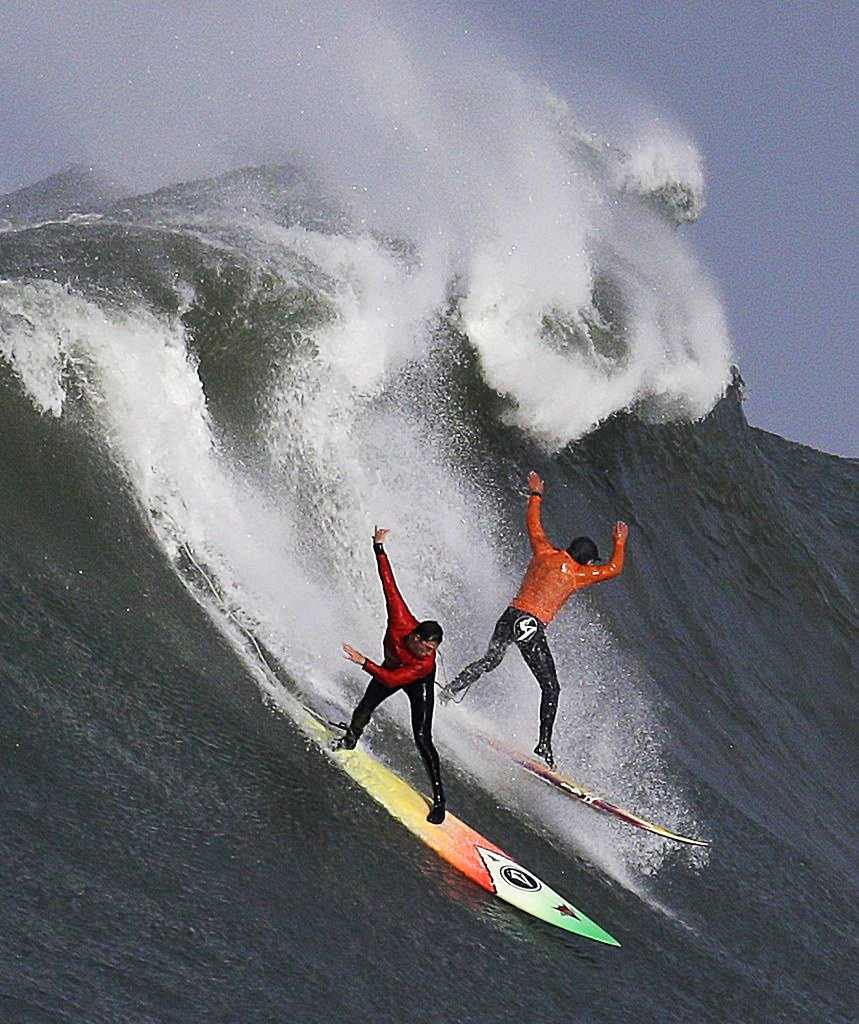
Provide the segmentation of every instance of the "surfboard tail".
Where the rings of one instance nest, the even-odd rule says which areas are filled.
[[[499,753],[506,755],[527,772],[541,781],[595,809],[621,820],[630,825],[667,839],[690,846],[709,847],[709,841],[684,835],[659,824],[652,822],[593,793],[559,771],[509,748],[493,738],[480,733],[474,733],[480,740]]]
[[[656,823],[647,820],[589,791],[561,773],[530,759],[514,756],[514,760],[525,770],[542,781],[596,809],[619,819],[633,826],[679,843],[694,846],[706,847],[710,845],[708,841],[683,835]]]

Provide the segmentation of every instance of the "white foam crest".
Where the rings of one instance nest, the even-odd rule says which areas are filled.
[[[331,288],[323,287],[337,312],[333,323],[315,332],[317,371],[330,374],[325,386],[317,390],[342,407],[356,396],[376,394],[390,368],[416,355],[424,324],[436,311],[443,300],[446,281],[445,265],[432,250],[423,254],[420,262],[401,259],[369,235],[342,236],[315,232],[299,227],[280,229],[270,226],[264,231],[269,241],[280,246],[286,254],[297,253],[322,269]]]
[[[17,375],[39,411],[57,417],[61,415],[66,397],[63,375],[73,344],[73,318],[66,320],[54,315],[59,294],[70,307],[78,304],[57,285],[41,283],[0,282],[0,352]]]
[[[489,64],[477,59],[443,77],[394,40],[393,55],[381,75],[376,62],[365,73],[366,102],[376,123],[393,123],[397,131],[387,138],[397,178],[379,185],[377,172],[362,160],[353,171],[363,187],[352,192],[353,203],[368,223],[382,223],[447,257],[451,273],[465,288],[461,319],[490,387],[514,399],[513,421],[556,449],[588,432],[614,412],[654,397],[664,397],[663,414],[697,417],[707,412],[722,392],[730,360],[730,341],[716,292],[705,273],[677,239],[673,221],[654,212],[659,203],[676,211],[676,219],[691,218],[702,205],[703,173],[698,151],[683,134],[657,121],[628,130],[625,137],[603,146],[576,129],[572,106],[499,61]],[[596,289],[607,277],[619,292],[616,322],[608,325],[625,353],[609,357],[595,345],[561,350],[546,335],[544,317],[559,314],[586,340],[602,319],[594,305]]]
[[[442,302],[446,280],[442,260],[405,261],[368,236],[346,237],[325,235],[296,228],[270,234],[289,253],[297,252],[320,268],[331,283],[326,292],[335,312],[332,322],[314,331],[314,347],[291,360],[272,387],[271,419],[267,427],[268,457],[282,474],[281,485],[298,507],[308,486],[325,492],[316,512],[325,531],[326,553],[357,586],[366,572],[363,545],[377,522],[414,524],[414,507],[426,507],[422,497],[428,490],[449,494],[461,520],[466,518],[459,496],[422,442],[409,418],[396,416],[391,409],[377,411],[374,405],[389,376],[420,353],[428,322]],[[424,475],[401,471],[421,458]],[[296,467],[301,468],[303,482],[296,481]]]
[[[693,219],[699,215],[704,206],[704,173],[702,156],[693,141],[663,124],[652,122],[640,128],[625,144],[623,158],[612,165],[617,188],[633,190],[643,195],[660,193],[669,195],[678,188],[685,190],[690,206],[687,219]]]
[[[611,260],[613,271],[622,282],[630,305],[630,350],[635,366],[635,399],[664,398],[674,402],[677,414],[693,419],[703,417],[721,396],[728,381],[731,349],[725,314],[716,287],[702,271],[697,260],[682,236],[655,220],[617,215],[615,230],[631,242],[629,255]]]
[[[266,622],[273,635],[282,631],[280,646],[290,654],[293,670],[300,671],[319,658],[318,632],[330,633],[336,606],[302,571],[298,552],[305,540],[291,533],[296,520],[274,508],[235,470],[216,444],[195,362],[188,354],[180,322],[168,323],[141,310],[107,312],[55,284],[13,285],[2,292],[3,309],[15,309],[12,293],[30,318],[25,338],[16,340],[16,353],[29,344],[30,362],[11,361],[38,408],[59,415],[67,403],[84,395],[99,419],[102,440],[126,471],[142,505],[150,514],[170,555],[176,557],[185,543],[225,588],[227,602]]]
[[[719,398],[727,381],[731,350],[725,318],[716,290],[674,229],[649,212],[636,207],[608,209],[590,199],[557,221],[545,211],[526,224],[527,212],[512,222],[520,229],[484,244],[473,254],[462,318],[469,338],[479,352],[486,380],[495,390],[514,399],[513,421],[555,450],[587,433],[611,414],[655,397],[669,400],[664,412],[696,419],[705,414]],[[597,277],[610,279],[618,295],[621,316],[614,325],[616,352],[603,352],[593,343],[593,325],[604,326],[591,298]],[[561,348],[547,334],[545,316],[561,317],[577,331],[581,344]]]
[[[464,288],[461,319],[490,387],[515,400],[514,422],[555,448],[584,435],[612,413],[655,396],[666,397],[665,412],[696,417],[706,412],[720,395],[730,360],[730,341],[718,297],[706,274],[677,238],[673,223],[655,213],[651,201],[700,208],[703,180],[700,157],[692,143],[664,125],[648,125],[620,143],[602,145],[575,129],[571,106],[505,67],[469,66],[467,83],[455,72],[449,81],[435,81],[419,62],[400,60],[387,73],[406,99],[396,104],[376,74],[367,98],[378,118],[389,108],[399,130],[392,144],[399,174],[398,181],[352,190],[353,205],[365,222],[382,222],[418,241],[420,252],[432,251]],[[626,351],[609,357],[594,344],[561,348],[546,336],[545,317],[559,315],[587,341],[595,324],[614,332],[616,344]],[[615,286],[618,309],[615,323],[605,324],[595,305],[595,292],[606,278]]]

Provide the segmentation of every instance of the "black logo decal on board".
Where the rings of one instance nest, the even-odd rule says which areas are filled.
[[[510,865],[506,865],[501,868],[500,874],[508,883],[516,888],[526,891],[534,892],[541,888],[541,883],[535,878],[521,867]]]

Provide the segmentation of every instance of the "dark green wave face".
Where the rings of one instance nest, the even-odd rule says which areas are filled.
[[[6,202],[0,245],[0,490],[4,788],[7,806],[0,985],[14,1020],[416,1020],[438,1020],[849,1021],[856,998],[856,794],[857,466],[749,427],[737,385],[723,387],[724,352],[710,358],[679,322],[709,322],[710,304],[643,306],[642,269],[608,232],[569,294],[480,239],[465,257],[372,229],[298,170],[260,167],[127,198],[74,174]],[[554,752],[566,775],[626,809],[712,843],[709,849],[680,848],[567,800],[469,739],[479,730],[527,753],[535,744],[539,692],[515,650],[458,705],[435,710],[449,808],[601,923],[622,949],[584,948],[485,901],[348,783],[289,723],[281,687],[344,715],[361,694],[364,678],[341,659],[343,641],[378,654],[385,622],[369,541],[375,524],[391,528],[388,550],[410,608],[444,624],[443,671],[450,675],[481,654],[529,559],[523,517],[528,470],[545,477],[544,528],[559,547],[586,533],[607,553],[615,520],[630,524],[628,561],[621,578],[574,597],[548,631],[562,689]],[[361,741],[419,789],[425,785],[404,701],[394,696]],[[628,220],[655,244],[662,236],[646,208]]]

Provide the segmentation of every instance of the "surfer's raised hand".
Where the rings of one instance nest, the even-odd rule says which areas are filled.
[[[542,495],[544,494],[545,486],[543,480],[535,471],[531,471],[528,476],[529,493]]]
[[[390,532],[390,529],[386,528],[382,528],[374,526],[373,542],[377,544],[383,544],[385,541],[387,536]]]
[[[628,536],[629,529],[627,524],[622,521],[617,521],[613,530],[613,539],[617,542],[625,542]]]
[[[353,647],[345,642],[343,648],[344,654],[347,659],[355,663],[363,666],[366,661],[366,657]],[[382,531],[385,533],[388,531]]]

